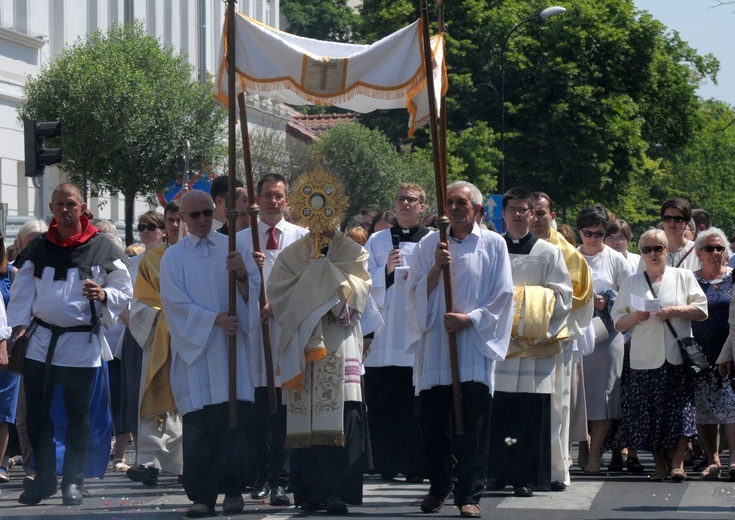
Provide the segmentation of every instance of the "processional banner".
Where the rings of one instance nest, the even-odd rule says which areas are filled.
[[[235,52],[237,79],[236,83],[237,93],[246,91],[294,105],[309,105],[335,106],[363,114],[378,109],[406,108],[409,113],[409,138],[416,128],[427,123],[430,119],[420,19],[371,45],[361,45],[330,42],[301,37],[274,29],[240,13],[236,13]],[[437,108],[447,88],[443,36],[431,37],[433,61],[432,66]],[[215,83],[214,95],[216,100],[226,107],[228,103],[226,54],[230,44],[227,40],[227,23],[226,19],[220,51],[220,64]]]

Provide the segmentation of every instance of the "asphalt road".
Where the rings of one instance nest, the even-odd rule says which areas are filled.
[[[562,493],[537,493],[533,498],[513,498],[511,488],[501,492],[486,492],[482,500],[483,518],[510,520],[542,519],[555,520],[591,519],[598,520],[629,519],[654,520],[689,519],[703,520],[735,518],[735,483],[722,479],[718,481],[702,481],[692,476],[684,483],[648,483],[646,475],[631,475],[625,471],[617,473],[604,472],[597,476],[587,476],[573,468],[571,488]],[[87,480],[86,485],[94,497],[86,499],[81,507],[62,506],[60,492],[36,506],[23,506],[16,502],[22,490],[22,471],[18,468],[11,468],[11,483],[0,485],[0,519],[20,517],[26,519],[74,519],[84,515],[107,519],[162,519],[183,518],[190,504],[175,476],[160,476],[158,487],[150,488],[130,482],[123,474],[110,470],[104,480]],[[401,480],[385,482],[373,475],[365,478],[365,498],[363,506],[350,506],[349,516],[371,519],[394,518],[458,518],[460,512],[448,501],[439,513],[428,515],[420,512],[419,503],[428,489],[428,484],[407,484]],[[293,507],[273,507],[247,498],[244,512],[231,518],[334,518],[323,513],[308,513]],[[642,461],[650,473],[653,467],[650,457],[643,456]],[[218,503],[218,516],[222,518],[221,507]]]

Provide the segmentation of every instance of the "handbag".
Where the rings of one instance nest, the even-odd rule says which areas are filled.
[[[702,349],[693,337],[679,338],[668,319],[665,322],[677,342],[687,374],[693,377],[699,377],[710,373],[712,369]],[[644,275],[654,297],[657,297],[647,272],[644,270]]]
[[[22,375],[24,370],[24,363],[29,342],[32,335],[35,331],[37,324],[35,320],[34,320],[31,325],[14,339],[9,339],[8,356],[9,356],[8,369],[10,371]]]

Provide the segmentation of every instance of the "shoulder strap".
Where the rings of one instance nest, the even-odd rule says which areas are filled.
[[[646,280],[653,295],[656,299],[658,297],[653,287],[648,274],[647,271],[644,271],[644,275]],[[665,322],[674,337],[674,338],[678,340],[678,336],[675,331],[668,319]]]
[[[692,247],[685,253],[679,261],[674,267],[679,267],[687,257],[694,249],[694,247]]]

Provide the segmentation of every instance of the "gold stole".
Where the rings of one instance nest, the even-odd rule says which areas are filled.
[[[585,305],[594,296],[593,285],[588,264],[579,251],[575,248],[560,234],[551,227],[548,242],[556,246],[560,249],[569,272],[572,283],[573,291],[572,310],[575,311]]]
[[[151,348],[151,353],[140,405],[140,417],[145,418],[162,414],[175,409],[176,407],[170,384],[170,367],[171,363],[170,346],[170,336],[164,315],[161,311],[162,307],[160,295],[160,263],[163,255],[168,247],[167,241],[146,253],[140,263],[134,294],[139,301],[159,311],[159,315]]]

